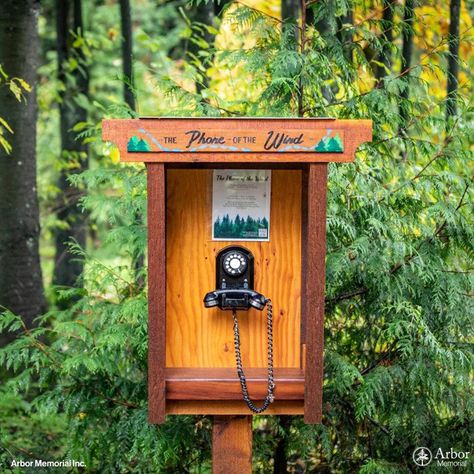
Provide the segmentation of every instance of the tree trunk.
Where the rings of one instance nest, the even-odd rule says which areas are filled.
[[[122,37],[122,54],[124,83],[124,99],[132,111],[136,111],[135,99],[133,91],[133,65],[132,60],[133,56],[132,37],[132,27],[130,3],[130,0],[120,0],[121,27]]]
[[[75,39],[71,31],[82,36],[84,32],[82,16],[81,0],[56,0],[57,28],[58,78],[65,85],[65,90],[61,92],[60,113],[60,123],[62,162],[66,164],[61,171],[58,186],[61,192],[57,217],[64,224],[57,230],[55,238],[56,248],[53,283],[58,285],[71,286],[81,285],[79,279],[83,270],[83,265],[82,261],[70,253],[68,244],[73,241],[77,242],[81,247],[85,247],[86,241],[86,216],[79,207],[78,202],[82,195],[82,191],[68,182],[67,177],[72,173],[80,173],[88,167],[87,154],[87,146],[83,144],[80,139],[76,139],[76,133],[71,129],[79,122],[85,122],[87,118],[87,111],[74,102],[74,98],[79,94],[87,96],[89,81],[85,59],[79,47],[75,51],[75,58],[79,61],[81,68],[74,69],[71,74],[72,80],[66,77],[65,71],[66,63],[72,56],[72,43]],[[76,166],[71,170],[66,169],[74,162]]]
[[[300,26],[300,16],[302,16],[302,10],[303,0],[281,0],[281,20],[283,21],[282,28],[282,35],[285,41],[289,42],[288,46],[291,48],[294,44],[294,49],[301,52],[303,47],[301,43],[304,41],[304,35],[301,35],[298,26]],[[303,114],[302,105],[302,98],[303,88],[302,79],[300,76],[297,100],[298,113],[302,115]]]
[[[295,43],[298,44],[299,38],[298,22],[301,14],[300,0],[281,0],[281,17],[282,21],[287,22],[283,25],[288,31],[289,33],[293,33]],[[284,32],[287,33],[287,31]]]
[[[336,4],[335,0],[330,0],[324,3],[326,14],[316,22],[312,8],[306,8],[305,26],[314,24],[315,28],[323,38],[328,38],[335,34],[336,34],[335,27],[336,20],[335,15]],[[335,94],[329,86],[324,85],[321,89],[322,95],[328,104],[332,102]]]
[[[121,29],[122,35],[122,58],[124,82],[124,99],[131,111],[136,112],[136,103],[133,91],[133,48],[132,25],[131,9],[129,0],[120,0]],[[145,282],[139,274],[144,266],[144,254],[140,253],[137,255],[132,256],[132,265],[135,276],[135,280],[139,288],[143,287]],[[143,223],[143,217],[137,213],[134,220],[138,223]]]
[[[288,471],[288,464],[287,451],[290,426],[291,426],[292,417],[287,415],[282,415],[278,417],[280,426],[282,430],[282,434],[280,436],[274,452],[274,465],[273,474],[286,474]]]
[[[381,36],[382,36],[384,42],[380,53],[376,59],[382,64],[375,66],[375,77],[379,83],[387,74],[387,71],[390,71],[392,64],[391,46],[393,41],[393,26],[394,14],[395,0],[383,0],[382,27],[383,31]]]
[[[339,29],[338,36],[339,40],[342,44],[343,51],[346,58],[349,62],[353,63],[353,35],[352,31],[344,28],[344,25],[354,25],[354,18],[353,9],[351,8],[346,11],[346,13],[340,17],[338,23]]]
[[[404,10],[403,29],[402,38],[403,43],[402,45],[401,68],[400,73],[406,83],[406,87],[401,91],[400,98],[400,133],[404,135],[409,118],[409,110],[407,102],[409,97],[409,88],[408,86],[409,70],[411,66],[411,61],[413,46],[413,33],[414,11],[414,0],[406,0]]]
[[[460,27],[460,0],[451,0],[450,5],[449,45],[449,51],[447,75],[447,89],[446,112],[446,116],[447,126],[449,126],[449,119],[457,114],[457,101],[458,83],[459,61],[459,51],[460,35],[459,31]]]
[[[38,26],[39,2],[35,0],[1,0],[0,5],[0,63],[9,76],[22,78],[32,86],[32,92],[27,95],[25,102],[19,103],[6,86],[0,86],[0,102],[2,111],[8,111],[8,121],[15,133],[8,138],[12,147],[12,154],[8,155],[0,146],[0,305],[23,317],[25,324],[31,327],[34,317],[46,311],[39,254],[39,237],[40,233],[39,212],[36,183],[36,127],[37,113],[36,92],[38,57]],[[0,335],[0,347],[13,339],[14,335]]]

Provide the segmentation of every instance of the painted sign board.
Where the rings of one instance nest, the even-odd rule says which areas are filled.
[[[232,130],[191,128],[187,130],[173,132],[167,131],[150,132],[146,126],[141,126],[131,131],[131,135],[127,143],[127,151],[131,153],[143,152],[148,153],[193,153],[210,152],[243,153],[257,152],[266,153],[302,153],[307,152],[330,153],[342,153],[344,149],[344,131],[330,128],[305,131],[296,130],[292,134],[272,126],[254,131],[240,129]]]
[[[371,120],[344,120],[313,118],[171,118],[148,118],[117,120],[105,120],[103,126],[103,138],[114,142],[119,148],[121,161],[128,162],[187,163],[286,163],[348,162],[353,161],[356,149],[362,143],[371,140],[372,124]]]

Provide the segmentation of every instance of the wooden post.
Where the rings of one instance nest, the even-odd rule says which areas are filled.
[[[305,345],[306,343],[304,415],[304,421],[308,424],[320,423],[322,416],[323,359],[324,333],[324,300],[325,278],[326,230],[326,201],[327,179],[327,164],[323,163],[309,164],[309,170],[307,174],[307,205],[306,228],[303,234],[306,240],[304,253],[305,261],[305,283],[303,305],[304,303]]]
[[[252,471],[252,416],[215,416],[213,424],[212,447],[212,470],[213,474],[250,474]]]
[[[160,424],[164,423],[166,406],[165,397],[165,365],[166,291],[166,232],[165,221],[166,217],[165,200],[165,165],[158,163],[147,164],[148,216],[148,323],[149,346],[148,359],[149,370],[148,385],[149,401],[148,415],[150,423]]]

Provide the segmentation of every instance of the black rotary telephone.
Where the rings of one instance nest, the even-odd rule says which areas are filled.
[[[254,290],[254,257],[250,251],[240,246],[230,246],[221,250],[216,256],[216,290],[207,293],[203,300],[206,308],[217,307],[222,310],[231,310],[234,324],[234,341],[237,372],[241,386],[243,398],[250,410],[256,413],[261,413],[267,409],[270,403],[274,401],[273,393],[275,388],[273,373],[272,307],[271,300]],[[268,365],[268,390],[262,406],[258,407],[253,404],[249,397],[246,380],[242,365],[240,347],[240,334],[237,316],[237,310],[247,310],[254,308],[261,311],[267,305]]]

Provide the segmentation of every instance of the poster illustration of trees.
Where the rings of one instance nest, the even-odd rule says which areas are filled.
[[[219,216],[214,223],[214,238],[239,238],[244,239],[267,238],[269,231],[269,223],[266,217],[254,219],[250,216],[244,218],[237,214],[236,219],[231,219],[227,213],[222,219]]]

